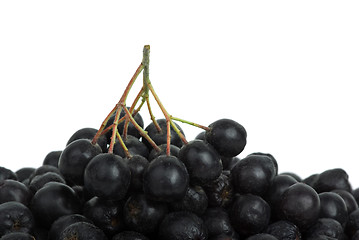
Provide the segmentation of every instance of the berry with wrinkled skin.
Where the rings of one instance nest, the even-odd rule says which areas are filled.
[[[328,192],[336,189],[340,189],[345,190],[351,192],[352,188],[348,178],[349,177],[345,170],[344,170],[340,168],[333,168],[335,169],[330,169],[323,172],[318,175],[318,177],[313,185],[313,188],[319,193],[324,192]]]
[[[208,198],[205,192],[201,186],[197,185],[198,186],[189,186],[189,187],[185,195],[181,200],[172,202],[170,204],[171,211],[189,211],[194,213],[198,215],[199,216],[203,214],[207,208],[208,206]]]
[[[65,228],[74,223],[80,222],[84,222],[93,223],[93,222],[84,216],[80,214],[69,214],[71,215],[67,215],[60,217],[52,224],[50,229],[48,233],[48,240],[58,240],[58,238],[61,233]]]
[[[270,224],[265,231],[265,232],[270,234],[274,236],[279,239],[292,240],[297,240],[302,239],[302,235],[298,227],[292,223],[288,221],[284,220],[280,220]]]

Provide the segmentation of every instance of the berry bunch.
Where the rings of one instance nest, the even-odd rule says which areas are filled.
[[[267,240],[329,239],[354,240],[359,239],[359,189],[353,189],[343,168],[331,169],[302,179],[294,173],[279,173],[276,159],[269,153],[256,152],[242,158],[238,157],[246,145],[247,132],[242,125],[230,119],[220,119],[207,126],[176,118],[169,114],[157,95],[149,79],[149,46],[145,46],[143,60],[125,90],[120,100],[104,120],[99,129],[89,128],[80,129],[71,136],[62,151],[50,151],[39,168],[22,168],[15,172],[3,167],[0,168],[0,240],[18,240],[26,239],[47,240],[90,239],[103,240],[142,240],[151,239],[170,240],[174,239],[219,240],[230,239]],[[125,102],[134,82],[143,70],[143,86],[130,107]],[[204,130],[194,139],[188,142],[180,125],[176,122],[189,124]],[[156,119],[152,113],[149,94],[153,95],[165,118]],[[139,110],[146,104],[152,121],[145,127]]]

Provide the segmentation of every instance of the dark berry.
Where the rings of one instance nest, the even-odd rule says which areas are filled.
[[[14,233],[10,233],[5,235],[0,238],[0,240],[35,240],[35,237],[29,234],[30,233],[16,232],[12,232]]]
[[[269,223],[271,216],[270,207],[266,201],[259,196],[250,194],[244,194],[236,198],[233,203],[229,212],[230,217],[232,226],[239,234],[247,236],[253,235],[261,232],[266,229]]]
[[[126,194],[130,184],[131,178],[131,172],[125,160],[121,157],[117,155],[109,153],[103,153],[94,157],[85,168],[84,177],[84,185],[86,190],[92,195],[104,198],[111,200],[119,200],[124,198]]]
[[[151,161],[161,155],[166,155],[166,152],[167,144],[162,144],[158,146],[160,149],[160,151],[157,151],[154,149],[151,150],[149,155],[148,160]],[[178,157],[179,155],[180,148],[176,146],[171,144],[170,147],[170,155],[173,156]]]
[[[115,235],[111,240],[149,240],[146,236],[140,233],[133,231],[124,231]]]
[[[75,141],[79,139],[87,139],[92,141],[93,138],[96,134],[98,130],[93,128],[82,128],[75,132],[69,139],[66,145],[66,146]],[[103,152],[107,152],[107,139],[103,134],[102,137],[101,135],[97,141],[97,144],[101,147],[102,151]]]
[[[60,151],[52,151],[48,153],[45,157],[43,161],[43,165],[51,165],[55,167],[58,167],[59,158],[62,152],[62,150],[58,150]]]
[[[203,186],[204,189],[208,198],[208,205],[211,207],[227,207],[232,201],[234,197],[234,192],[232,184],[230,178],[230,176],[228,176],[223,173],[221,173],[221,175],[216,179]]]
[[[324,192],[328,192],[336,189],[340,189],[345,190],[351,192],[352,190],[350,183],[348,179],[348,174],[343,169],[339,168],[333,168],[335,169],[330,169],[320,173],[316,181],[313,186],[314,189],[319,193]]]
[[[238,155],[238,154],[242,152],[246,144],[247,133],[244,127],[240,124],[230,119],[221,119],[216,121],[209,125],[210,130],[206,131],[205,138],[207,142],[214,146],[217,151],[221,156],[230,157],[234,157]]]
[[[358,204],[353,195],[349,192],[345,190],[337,189],[332,191],[332,192],[336,193],[342,197],[346,205],[348,213],[349,214],[353,211],[357,209],[358,208]]]
[[[66,182],[62,176],[56,173],[52,172],[46,172],[48,173],[43,173],[45,174],[35,176],[31,181],[29,185],[30,190],[35,193],[37,191],[45,185],[46,183],[51,182],[59,182],[65,184],[66,184]]]
[[[71,215],[66,215],[58,218],[58,219],[54,221],[48,233],[48,240],[58,240],[58,238],[61,233],[65,228],[74,223],[80,222],[84,222],[93,223],[93,222],[84,216],[79,214],[69,214]]]
[[[60,157],[59,162],[59,169],[61,173],[64,177],[66,181],[73,185],[84,185],[84,172],[87,165],[90,161],[94,157],[102,152],[100,146],[96,144],[92,144],[90,140],[86,139],[79,139],[72,142],[68,145],[66,147],[63,151]]]
[[[208,198],[205,192],[201,186],[197,185],[195,186],[189,186],[189,187],[184,197],[180,200],[170,203],[170,207],[172,211],[189,211],[194,213],[198,215],[199,216],[203,214],[207,208],[208,206]]]
[[[144,157],[144,158],[148,158],[149,154],[149,151],[145,144],[143,142],[139,141],[139,139],[131,135],[128,135],[126,139],[123,140],[129,152],[132,156],[136,155],[140,155]],[[127,157],[124,150],[119,141],[117,141],[114,146],[113,153],[118,155],[122,157]]]
[[[253,235],[245,239],[248,240],[280,240],[278,239],[274,236],[270,234],[266,233],[260,233]]]
[[[188,143],[181,148],[179,152],[179,159],[184,163],[186,167],[190,177],[191,183],[201,185],[203,186],[206,182],[212,181],[218,178],[222,171],[222,163],[218,154],[214,148],[210,145],[200,140],[193,140]]]
[[[112,236],[121,231],[125,228],[123,217],[123,209],[124,203],[121,201],[106,200],[96,197],[94,197],[87,202],[86,202],[83,209],[83,213],[85,217],[89,219],[97,226],[102,229],[107,236]]]
[[[274,236],[280,240],[298,240],[302,239],[302,235],[298,227],[292,223],[288,221],[284,220],[280,220],[270,224],[265,231],[265,232],[270,234]]]
[[[18,180],[16,173],[15,173],[11,170],[4,167],[1,167],[0,165],[0,182],[7,179]]]
[[[182,199],[185,195],[187,191],[189,184],[189,176],[187,170],[185,166],[177,157],[171,156],[162,155],[151,161],[144,173],[144,193],[150,198],[154,200],[167,202],[171,202],[176,201]]]
[[[144,194],[136,194],[130,196],[127,200],[124,207],[124,220],[126,225],[129,230],[135,231],[146,235],[155,233],[158,231],[158,227],[160,223],[166,215],[168,211],[167,205],[163,203],[150,200],[146,198]]]
[[[32,194],[29,188],[24,184],[18,181],[10,179],[5,179],[7,180],[0,181],[0,204],[6,202],[12,201],[16,201],[28,206],[32,197]]]
[[[149,164],[148,160],[142,156],[138,155],[136,155],[128,159],[128,166],[131,172],[131,180],[129,190],[139,192],[143,190],[143,176],[144,172],[148,166]]]
[[[342,240],[346,239],[344,231],[342,226],[339,222],[334,219],[328,218],[319,218],[317,222],[306,231],[305,236],[306,234],[306,239],[316,239],[322,236],[335,239]]]
[[[8,202],[0,204],[0,236],[13,232],[18,232],[31,233],[35,225],[35,222],[32,214],[28,207],[27,207],[21,203],[17,202]]]
[[[202,219],[193,213],[184,211],[178,212],[172,212],[166,215],[164,219],[161,223],[159,229],[159,239],[164,240],[180,240],[187,239],[206,240],[208,237],[208,231]]]
[[[75,191],[70,187],[62,183],[54,182],[49,182],[36,192],[32,199],[31,204],[31,209],[33,214],[35,218],[42,226],[46,227],[50,227],[53,222],[58,218],[62,216],[81,212],[80,211],[81,203]]]
[[[232,169],[240,160],[240,158],[236,157],[221,157],[222,164],[223,166],[223,170],[232,170]]]
[[[234,234],[234,230],[231,224],[231,222],[228,214],[223,208],[219,207],[214,207],[216,208],[208,208],[205,212],[201,217],[205,225],[208,230],[208,238],[222,234],[230,235]]]
[[[94,225],[90,223],[86,222],[78,222],[70,225],[63,230],[59,236],[58,240],[108,240],[108,239],[105,234],[101,229]]]
[[[232,168],[231,173],[234,190],[239,193],[251,193],[257,195],[263,196],[266,192],[271,184],[275,176],[275,167],[272,160],[268,157],[263,155],[251,155],[244,158],[240,161]]]
[[[265,156],[269,157],[272,161],[274,165],[275,169],[275,173],[277,176],[278,172],[278,165],[277,161],[272,154],[268,153],[259,152],[255,152],[248,155],[249,156],[256,155]]]
[[[21,168],[15,172],[18,181],[23,182],[24,180],[29,178],[35,170],[35,168],[29,167],[23,167],[25,168]]]
[[[348,217],[348,214],[345,202],[342,197],[336,193],[332,192],[323,192],[319,194],[320,202],[320,211],[319,218],[331,218],[336,220],[341,224],[344,226],[347,221]]]
[[[290,221],[301,229],[304,229],[314,224],[317,220],[319,216],[320,210],[320,200],[318,195],[316,191],[311,187],[303,183],[295,183],[287,188],[283,193],[281,198],[280,209],[282,215],[286,220]]]

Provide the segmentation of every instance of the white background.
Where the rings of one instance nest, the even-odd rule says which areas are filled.
[[[359,122],[358,109],[359,97],[357,84],[359,77],[359,5],[357,1],[181,1],[121,1],[48,1],[0,1],[0,102],[1,110],[0,127],[0,165],[15,171],[22,167],[39,167],[48,151],[63,149],[69,137],[77,130],[84,127],[99,128],[102,121],[120,98],[126,85],[142,60],[142,49],[145,44],[151,44],[150,78],[159,96],[170,114],[195,122],[206,125],[220,118],[231,118],[242,124],[248,132],[248,144],[239,158],[256,151],[271,153],[278,160],[280,172],[291,171],[304,178],[331,168],[343,168],[348,174],[354,188],[359,187],[358,151]],[[201,131],[193,126],[182,126],[189,141]],[[129,105],[141,87],[140,77],[132,89],[128,101]],[[147,125],[149,119],[146,111],[140,111]],[[158,108],[154,107],[158,119],[162,117]]]

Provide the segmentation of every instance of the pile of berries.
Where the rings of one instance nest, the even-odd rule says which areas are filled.
[[[44,159],[43,165],[37,168],[22,168],[15,172],[0,166],[0,240],[86,240],[147,240],[151,239],[168,240],[228,240],[232,239],[265,240],[317,240],[326,239],[359,240],[359,189],[352,189],[347,173],[341,168],[331,169],[302,179],[294,173],[278,173],[278,163],[270,153],[255,152],[244,157],[238,157],[246,145],[247,133],[244,127],[236,121],[224,118],[215,121],[207,127],[169,115],[148,81],[149,46],[144,47],[144,58],[117,105],[106,118],[99,129],[82,128],[69,137],[65,149],[49,152]],[[144,69],[144,85],[133,104],[129,107],[124,103],[135,78]],[[182,129],[175,120],[204,129],[192,140],[188,142]],[[152,115],[148,95],[149,91],[153,94],[165,117],[157,120]],[[145,102],[148,106],[152,121],[145,127],[139,111]],[[141,107],[134,108],[142,97]]]

